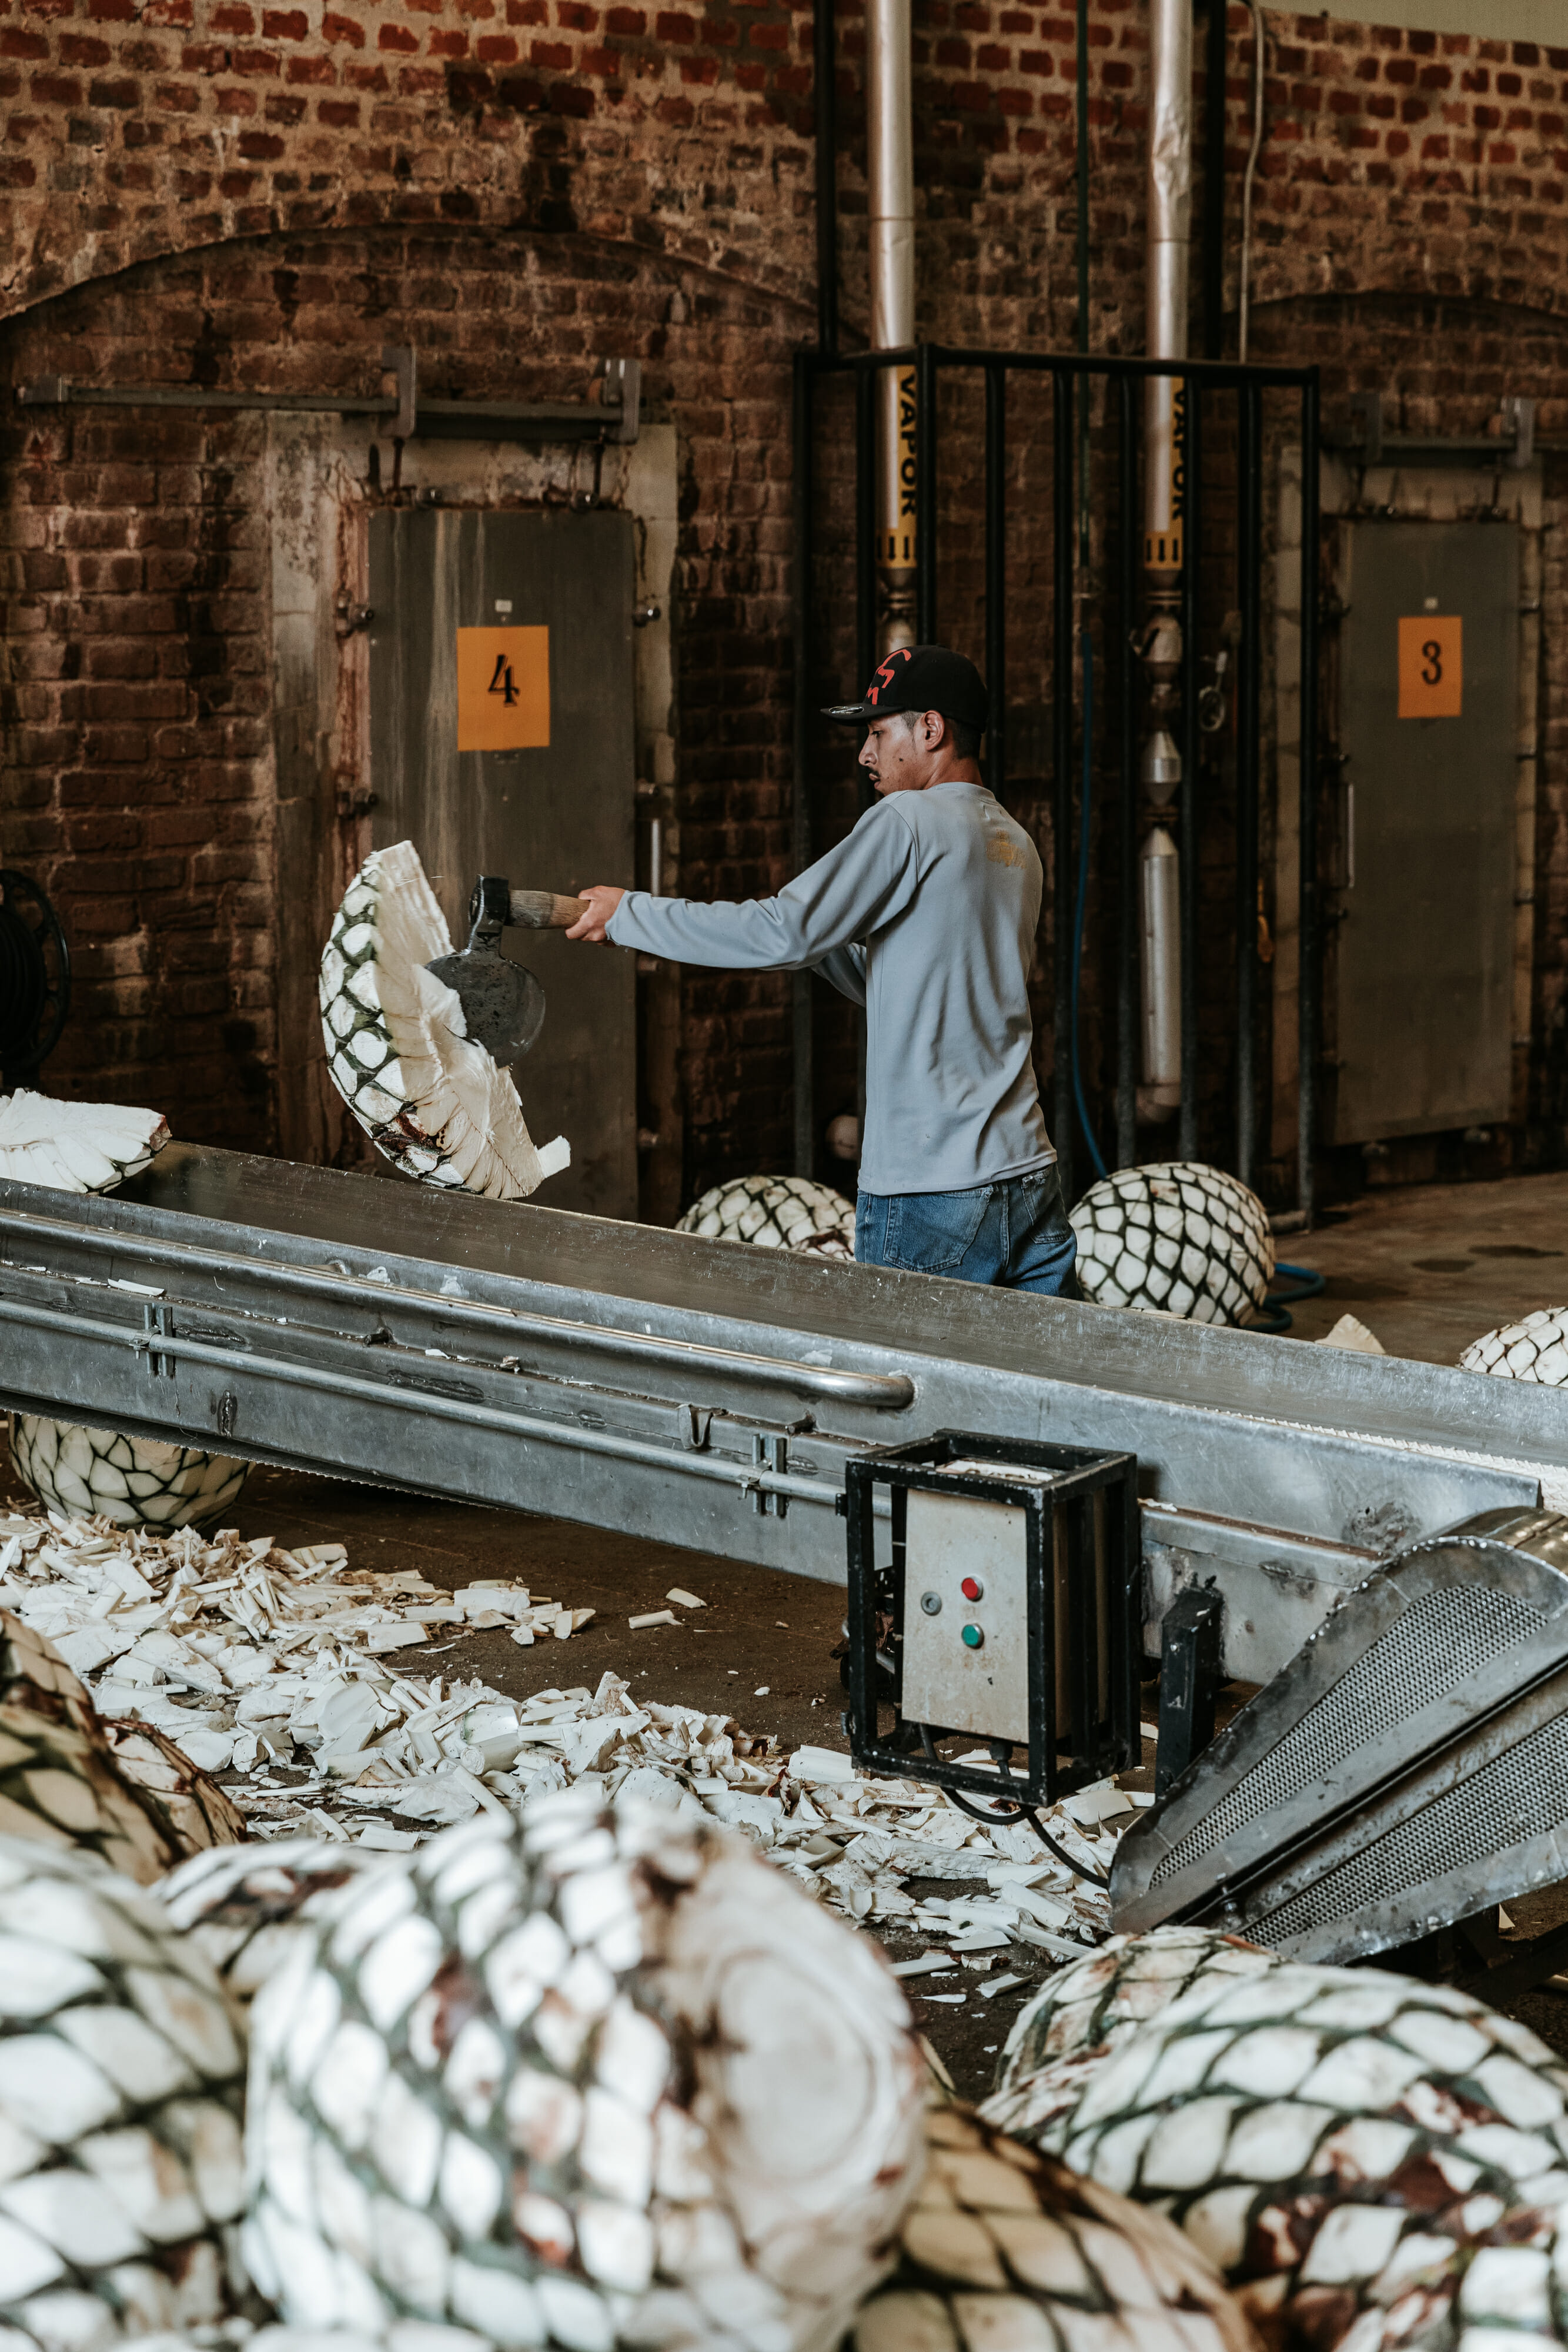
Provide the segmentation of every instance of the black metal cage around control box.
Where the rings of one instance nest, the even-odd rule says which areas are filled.
[[[928,1440],[868,1453],[847,1464],[850,1731],[856,1765],[1037,1807],[1137,1761],[1141,1559],[1134,1454],[943,1431]],[[936,1754],[936,1740],[967,1734],[988,1751],[991,1761],[949,1760]],[[892,1727],[881,1727],[880,1711],[892,1706]],[[891,1507],[879,1515],[879,1489]]]

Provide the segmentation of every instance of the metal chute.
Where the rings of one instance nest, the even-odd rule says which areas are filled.
[[[1568,1876],[1568,1518],[1545,1509],[1498,1509],[1411,1547],[1354,1591],[1176,1781],[1165,1801],[1122,1842],[1113,1881],[1113,1919],[1124,1932],[1180,1919],[1244,1935],[1293,1958],[1342,1963],[1400,1947]]]

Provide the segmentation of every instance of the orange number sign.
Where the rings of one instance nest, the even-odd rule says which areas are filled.
[[[1398,717],[1418,719],[1461,716],[1463,676],[1462,616],[1423,614],[1398,618]]]
[[[486,751],[549,747],[550,722],[548,626],[458,628],[456,635],[457,747],[460,751]]]

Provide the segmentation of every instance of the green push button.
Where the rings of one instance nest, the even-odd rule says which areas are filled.
[[[963,1626],[961,1638],[965,1645],[972,1649],[977,1649],[982,1645],[985,1638],[982,1628],[973,1623],[967,1623]]]

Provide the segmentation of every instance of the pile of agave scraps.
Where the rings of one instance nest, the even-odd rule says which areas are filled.
[[[190,1527],[167,1535],[52,1514],[0,1517],[0,1605],[47,1640],[85,1685],[101,1717],[139,1719],[163,1733],[202,1770],[238,1780],[231,1791],[253,1837],[300,1832],[399,1848],[417,1843],[419,1833],[516,1801],[536,1765],[527,1712],[484,1684],[398,1671],[396,1654],[459,1633],[505,1629],[518,1644],[568,1638],[592,1616],[511,1583],[481,1581],[447,1593],[416,1572],[351,1570],[342,1544],[287,1548],[224,1528],[209,1538]]]
[[[936,1974],[1020,1945],[1054,1959],[1070,1959],[1110,1932],[1107,1895],[1045,1853],[1028,1828],[978,1822],[925,1783],[859,1777],[842,1752],[806,1746],[787,1758],[725,1716],[637,1697],[618,1676],[513,1700],[483,1683],[419,1674],[397,1654],[457,1631],[507,1630],[516,1643],[568,1639],[591,1614],[492,1580],[441,1592],[416,1571],[355,1570],[340,1543],[290,1549],[223,1529],[208,1539],[190,1528],[167,1535],[50,1516],[0,1517],[0,1604],[49,1641],[85,1685],[101,1717],[138,1719],[164,1734],[202,1770],[223,1777],[252,1837],[311,1835],[393,1850],[412,1848],[434,1830],[570,1786],[658,1803],[691,1820],[734,1826],[846,1918],[922,1933],[941,1948],[903,1966],[913,1975]],[[1139,1800],[1105,1782],[1055,1807],[1048,1825],[1082,1867],[1101,1878]],[[909,1878],[960,1884],[957,1896],[915,1898],[904,1885]]]

